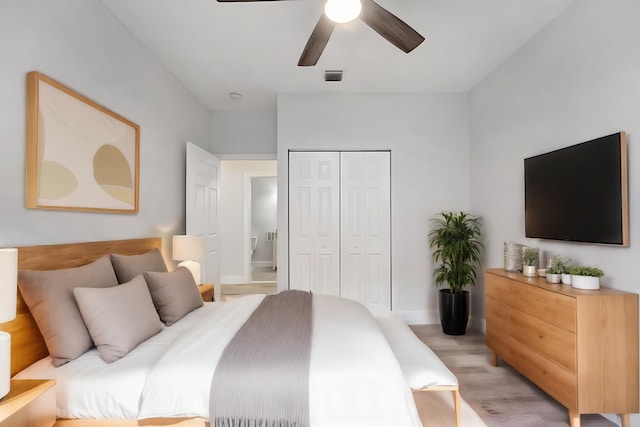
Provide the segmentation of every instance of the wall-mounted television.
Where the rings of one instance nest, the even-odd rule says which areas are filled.
[[[626,133],[617,133],[524,159],[525,211],[525,237],[567,241],[629,246],[628,220],[627,155]]]

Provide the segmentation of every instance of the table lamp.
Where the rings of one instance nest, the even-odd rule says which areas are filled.
[[[16,316],[17,280],[17,268],[18,252],[16,248],[0,248],[0,324],[6,322],[13,320]],[[7,395],[10,389],[11,367],[11,338],[9,333],[0,331],[0,399]]]
[[[178,265],[188,268],[191,272],[195,281],[199,286],[201,283],[201,267],[199,261],[205,257],[205,240],[201,237],[189,235],[174,235],[172,241],[172,258],[177,261],[183,261]]]

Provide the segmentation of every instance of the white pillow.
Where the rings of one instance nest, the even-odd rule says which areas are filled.
[[[73,291],[81,314],[91,337],[99,352],[102,359],[108,363],[114,362],[127,354],[140,343],[161,331],[163,327],[150,295],[145,279],[141,274],[128,282],[111,288],[88,288],[76,287]]]

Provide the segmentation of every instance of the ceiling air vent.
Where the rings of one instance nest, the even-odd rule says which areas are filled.
[[[342,81],[343,71],[344,70],[325,70],[324,76],[324,80],[328,82],[331,81]]]

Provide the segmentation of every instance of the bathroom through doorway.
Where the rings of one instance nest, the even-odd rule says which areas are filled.
[[[250,283],[277,283],[277,176],[249,176],[250,194],[249,208],[250,212],[250,234],[251,238],[250,251]]]

